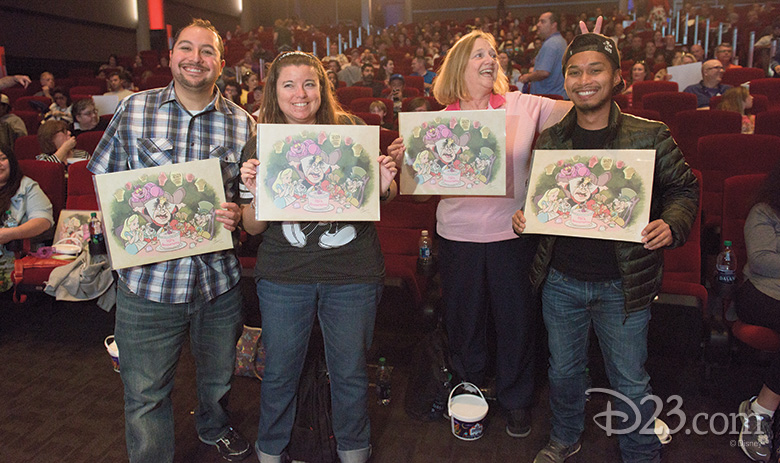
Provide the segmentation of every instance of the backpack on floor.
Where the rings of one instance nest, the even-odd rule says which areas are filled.
[[[330,391],[330,383],[325,359],[322,333],[317,324],[312,331],[302,373],[300,379],[297,394],[297,409],[290,442],[287,449],[288,455],[294,460],[304,461],[308,463],[338,463],[337,448],[332,426],[332,415]]]
[[[449,369],[449,354],[447,337],[445,331],[442,327],[438,327],[433,331],[426,335],[415,348],[412,364],[404,401],[404,409],[411,418],[423,421],[429,421],[442,420],[443,414],[447,414],[447,403],[452,381],[452,376]]]

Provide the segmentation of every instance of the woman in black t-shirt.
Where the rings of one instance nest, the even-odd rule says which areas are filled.
[[[367,390],[366,353],[371,344],[376,308],[382,292],[384,264],[374,224],[370,222],[268,222],[255,220],[255,201],[242,210],[244,227],[249,234],[263,233],[255,273],[263,326],[263,340],[267,355],[262,389],[259,433],[255,447],[262,462],[281,462],[290,438],[294,418],[297,386],[315,316],[319,318],[324,339],[326,359],[330,376],[334,433],[340,460],[361,463],[370,457],[370,429],[367,408]],[[342,111],[335,99],[320,61],[310,54],[294,51],[280,54],[272,63],[264,92],[264,105],[260,114],[260,123],[297,124],[355,124],[356,120]],[[288,158],[291,166],[279,172],[273,188],[278,195],[275,201],[301,202],[303,197],[324,190],[333,155],[322,152],[313,143],[296,155],[291,148]],[[379,182],[383,200],[389,200],[395,193],[395,162],[388,156],[379,156]],[[245,149],[241,177],[246,188],[253,194],[257,186],[256,171],[259,161],[255,158],[256,142],[251,139]]]

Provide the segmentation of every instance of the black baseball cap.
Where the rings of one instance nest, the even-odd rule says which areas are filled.
[[[392,75],[391,75],[388,82],[392,82],[394,80],[399,80],[403,83],[405,83],[405,80],[402,74],[397,73]]]

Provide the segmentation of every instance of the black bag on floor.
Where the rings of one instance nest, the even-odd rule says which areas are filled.
[[[312,330],[307,353],[297,392],[297,409],[290,442],[287,451],[289,456],[294,460],[304,461],[308,463],[338,463],[338,459],[336,443],[332,426],[332,415],[329,378],[325,358],[322,334],[318,324]]]
[[[413,357],[412,370],[410,374],[404,401],[404,409],[411,418],[423,421],[433,421],[442,419],[443,414],[447,414],[447,404],[451,386],[452,376],[449,369],[449,354],[447,337],[443,327],[438,327],[426,336],[417,344]]]

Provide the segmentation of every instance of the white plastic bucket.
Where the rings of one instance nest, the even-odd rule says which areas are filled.
[[[120,372],[119,356],[118,347],[114,339],[114,335],[108,335],[104,341],[104,345],[111,358],[112,366],[115,372]]]
[[[472,441],[480,438],[483,434],[484,426],[483,422],[488,412],[489,407],[484,396],[477,386],[471,383],[463,382],[454,387],[450,394],[448,404],[448,413],[450,417],[452,434],[456,437],[463,440]],[[465,392],[455,395],[457,389],[461,389]]]

